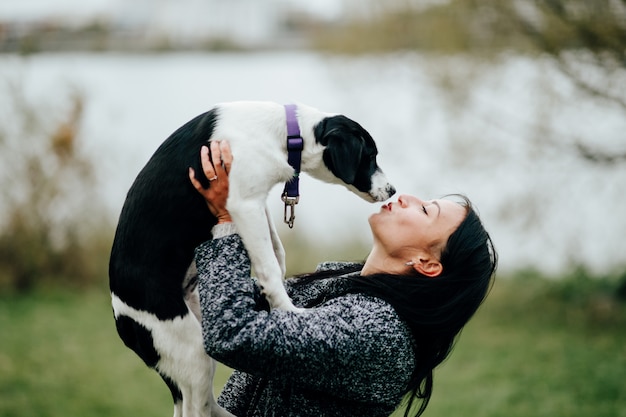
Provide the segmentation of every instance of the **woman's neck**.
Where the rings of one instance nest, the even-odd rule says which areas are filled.
[[[367,258],[361,271],[361,275],[370,275],[379,273],[390,274],[406,274],[409,268],[406,264],[407,260],[391,256],[384,251],[378,250],[374,248]]]

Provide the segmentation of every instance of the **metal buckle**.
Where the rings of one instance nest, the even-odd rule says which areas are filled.
[[[284,223],[288,224],[289,228],[293,228],[295,216],[295,206],[299,200],[298,196],[294,197],[290,197],[285,194],[284,193],[281,197],[284,203]]]

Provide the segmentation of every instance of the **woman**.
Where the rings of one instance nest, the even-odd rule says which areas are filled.
[[[325,263],[314,273],[286,281],[287,290],[295,305],[308,308],[302,314],[275,310],[270,312],[250,274],[250,261],[227,211],[228,178],[232,157],[228,143],[211,142],[211,159],[206,146],[200,151],[204,173],[211,181],[210,189],[204,189],[190,170],[191,183],[204,197],[210,210],[219,220],[213,231],[213,239],[195,249],[202,309],[202,326],[206,352],[217,360],[235,369],[219,399],[221,405],[237,416],[389,416],[408,393],[407,417],[415,398],[419,401],[418,417],[425,410],[433,390],[433,369],[450,354],[455,338],[486,297],[496,268],[497,258],[490,238],[467,199],[460,203],[445,199],[426,201],[402,194],[395,203],[388,203],[368,219],[373,237],[373,247],[364,264]]]

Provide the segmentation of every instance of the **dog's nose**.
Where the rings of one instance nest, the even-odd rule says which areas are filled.
[[[394,186],[390,184],[388,184],[385,190],[388,196],[387,198],[391,197],[392,196],[396,193],[396,190]]]

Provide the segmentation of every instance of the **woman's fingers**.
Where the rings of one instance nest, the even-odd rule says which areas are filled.
[[[202,184],[195,178],[195,172],[193,168],[191,167],[189,167],[188,172],[189,178],[191,182],[195,189],[199,191],[203,190]]]
[[[206,177],[210,181],[214,180],[216,175],[217,175],[209,154],[209,148],[206,146],[201,146],[201,162],[204,173]],[[213,158],[215,158],[215,152],[213,152]],[[213,144],[211,144],[212,150],[213,151]],[[219,155],[216,156],[219,158]]]
[[[218,141],[210,141],[211,157],[211,161],[213,169],[215,173],[219,178],[220,174],[223,174],[223,170],[221,160],[221,156],[220,149]]]
[[[202,146],[201,151],[201,160],[203,172],[210,183],[209,188],[204,188],[201,183],[196,179],[194,170],[190,167],[188,173],[191,182],[194,188],[203,196],[208,207],[212,214],[218,219],[218,223],[228,222],[231,221],[226,205],[228,197],[229,185],[228,173],[232,163],[232,156],[228,143],[224,142],[212,141],[208,146]]]
[[[220,177],[227,180],[227,175],[229,174],[233,159],[230,147],[227,141],[213,141],[209,144],[210,148],[206,146],[201,146],[201,162],[203,171],[207,179],[211,182],[221,179]],[[204,189],[199,181],[195,177],[195,172],[190,166],[189,171],[189,177],[194,187],[199,191]]]
[[[211,161],[214,174],[218,177],[229,174],[232,163],[232,155],[230,147],[228,141],[211,141],[210,145],[211,155]]]
[[[220,148],[221,158],[224,168],[226,174],[228,175],[229,174],[233,159],[230,146],[228,142],[229,141],[221,141],[220,144]]]

